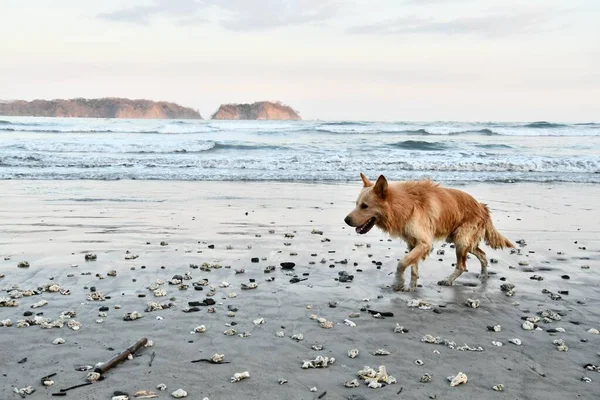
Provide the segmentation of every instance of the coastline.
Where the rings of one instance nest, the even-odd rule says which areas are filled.
[[[599,230],[597,223],[598,185],[555,183],[474,184],[456,185],[490,206],[497,229],[512,240],[526,239],[520,256],[483,247],[489,257],[499,260],[489,268],[496,272],[484,286],[477,280],[478,262],[469,260],[470,271],[452,288],[437,287],[436,281],[449,273],[455,257],[448,247],[442,257],[433,252],[420,269],[420,287],[416,293],[395,293],[384,287],[392,282],[390,274],[407,246],[376,231],[360,237],[342,223],[360,189],[360,183],[125,181],[11,181],[0,181],[4,207],[0,211],[0,288],[4,290],[18,284],[23,289],[36,288],[52,281],[72,291],[67,297],[53,292],[19,299],[19,308],[0,307],[0,321],[10,317],[14,324],[33,303],[43,299],[50,303],[41,309],[47,317],[56,318],[64,310],[75,310],[82,330],[1,327],[6,367],[0,379],[0,398],[15,398],[12,388],[33,385],[38,391],[27,398],[43,398],[61,388],[84,382],[85,372],[75,372],[75,367],[105,361],[143,337],[153,340],[155,345],[106,374],[105,380],[69,393],[69,397],[88,399],[110,398],[114,391],[154,390],[160,382],[168,385],[161,398],[182,387],[192,399],[261,398],[312,399],[327,391],[325,399],[346,399],[353,394],[369,398],[396,399],[402,386],[402,398],[501,398],[538,399],[541,392],[549,399],[573,398],[592,399],[600,389],[598,373],[584,370],[585,363],[599,364],[600,336],[587,333],[590,328],[600,329]],[[182,290],[166,285],[167,297],[155,298],[146,287],[158,279],[166,280],[188,271],[196,282],[204,277],[217,287],[215,312],[182,313],[188,301],[204,299],[207,291]],[[399,383],[378,389],[343,387],[364,366],[384,365]],[[560,322],[538,324],[545,330],[562,326],[566,333],[522,330],[522,318],[547,309],[566,313]],[[483,352],[461,351],[420,341],[427,334],[482,348]],[[309,280],[293,284],[279,268],[267,275],[264,267],[293,260],[298,276]],[[318,355],[336,357],[336,364],[319,371],[301,369],[302,362]],[[143,313],[147,301],[164,301],[174,296],[177,308]],[[190,364],[190,360],[209,357],[222,352],[231,365]],[[461,372],[468,374],[469,383],[451,389],[446,377]],[[440,313],[406,306],[411,299],[427,299]],[[91,285],[112,298],[103,302],[85,301]],[[394,317],[375,319],[359,309],[368,305],[375,310],[394,312]],[[517,286],[515,296],[507,297],[499,289],[502,276]],[[239,332],[252,332],[250,337],[230,337],[223,334],[233,319]],[[188,267],[205,262],[231,266],[206,272]],[[324,329],[308,317],[313,313],[334,323],[333,329]],[[48,389],[40,385],[40,378],[56,371],[55,385]],[[250,372],[250,379],[235,384],[228,381],[235,372]],[[333,279],[343,270],[355,276],[353,282],[344,284]],[[140,311],[145,317],[137,321],[122,321],[124,312]],[[569,352],[558,352],[552,340],[563,339],[568,343]],[[354,328],[343,324],[352,312],[361,312]],[[241,290],[240,283],[256,278],[257,290]],[[541,289],[570,292],[554,301]],[[481,307],[474,310],[463,305],[468,298],[480,299]],[[97,324],[99,306],[111,308],[101,324]],[[240,308],[234,319],[227,315],[228,304]],[[84,262],[85,253],[97,253],[98,261]],[[382,357],[371,354],[382,347],[393,353]],[[189,334],[195,326],[206,325],[206,333]],[[431,383],[418,382],[425,372],[434,376]],[[405,334],[393,333],[396,323],[409,330]],[[488,332],[487,325],[502,325],[501,332]],[[353,360],[346,353],[356,347],[361,353]],[[491,387],[503,383],[506,393],[496,393]],[[289,336],[302,332],[305,340],[297,342]],[[507,342],[510,338],[521,338],[522,347]],[[17,268],[18,261],[29,261],[30,268]],[[140,258],[125,261],[126,250]],[[51,343],[59,336],[67,343],[57,346]],[[152,351],[157,353],[152,367],[147,366]],[[325,347],[321,352],[310,349],[317,342]],[[265,325],[253,325],[256,318],[265,318]],[[109,270],[117,270],[117,277],[105,276]],[[542,281],[529,279],[535,274],[544,277]],[[583,375],[592,379],[591,383],[580,381]],[[503,347],[494,346],[491,341],[502,341]],[[232,286],[218,288],[224,280]],[[340,302],[335,309],[327,304]]]

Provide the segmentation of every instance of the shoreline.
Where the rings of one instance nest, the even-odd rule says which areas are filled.
[[[194,399],[262,398],[313,399],[327,391],[323,399],[373,398],[390,399],[413,398],[463,399],[476,397],[533,399],[592,398],[600,391],[599,373],[583,369],[583,364],[599,364],[600,335],[589,334],[588,329],[600,329],[600,228],[596,227],[599,185],[562,183],[473,184],[459,187],[490,206],[496,228],[512,240],[524,239],[527,244],[518,255],[483,247],[488,257],[499,260],[489,267],[495,274],[483,285],[476,277],[480,266],[473,257],[468,262],[470,269],[449,289],[435,284],[452,269],[454,253],[440,242],[420,269],[420,287],[416,293],[396,293],[389,290],[398,257],[402,257],[407,246],[374,230],[362,237],[343,225],[343,217],[351,210],[361,186],[359,182],[329,184],[300,182],[130,181],[41,181],[8,180],[0,183],[4,206],[0,211],[0,295],[10,288],[35,289],[53,281],[72,294],[47,293],[18,299],[19,307],[0,307],[0,321],[10,318],[15,325],[26,311],[40,312],[54,320],[62,311],[75,310],[82,329],[0,327],[4,348],[0,398],[19,398],[11,390],[32,385],[37,391],[26,398],[45,398],[59,389],[85,382],[86,372],[75,371],[75,367],[106,361],[144,336],[155,344],[106,374],[106,380],[69,392],[68,396],[83,399],[110,399],[114,391],[152,390],[165,398],[181,387]],[[379,389],[343,387],[366,365],[377,369],[382,364],[399,382]],[[146,288],[158,279],[165,281],[188,272],[192,276],[187,291],[165,283],[166,297],[156,297]],[[535,323],[543,330],[524,331],[522,317],[534,317],[546,309],[564,314],[560,321]],[[302,363],[319,355],[337,358],[336,363],[319,371],[301,369]],[[463,351],[420,341],[427,334],[484,351]],[[216,301],[214,314],[203,306],[199,312],[183,313],[189,302],[211,297]],[[211,357],[214,353],[224,354],[229,365],[192,364],[192,360]],[[144,312],[148,301],[169,302],[173,296],[176,308]],[[279,264],[294,261],[296,276],[307,281],[292,283]],[[450,388],[447,376],[467,373],[468,383]],[[508,297],[499,289],[503,278],[516,285],[514,297]],[[92,286],[110,298],[104,301],[85,300]],[[309,317],[314,314],[334,323],[332,329],[325,329]],[[360,309],[392,312],[395,316],[377,319]],[[55,371],[54,386],[44,389],[39,379]],[[230,384],[233,373],[249,371],[250,379]],[[124,314],[136,310],[145,316],[137,321],[123,321]],[[410,300],[427,300],[432,309],[408,307]],[[570,349],[566,352],[558,351],[552,341],[563,338]],[[341,270],[355,276],[352,282],[336,282]],[[252,335],[245,337],[223,335],[229,327]],[[541,291],[569,291],[558,301]],[[259,288],[245,291],[240,286],[254,278]],[[189,265],[222,264],[209,272]],[[202,291],[195,291],[191,283],[209,279]],[[464,306],[468,298],[480,300],[479,309]],[[434,378],[429,384],[418,381],[426,372]],[[41,299],[49,301],[43,308],[29,308]],[[349,349],[360,349],[358,358],[348,358]],[[490,332],[486,326],[501,324],[501,332]],[[190,334],[199,324],[206,326],[206,332]],[[372,355],[379,348],[392,352],[387,356]],[[96,262],[83,260],[88,253],[98,254]],[[53,346],[52,340],[62,336],[67,343]],[[491,387],[503,383],[505,393],[495,392]],[[155,389],[160,382],[169,386],[165,393]],[[16,268],[19,261],[29,261],[30,268]],[[106,317],[98,315],[101,306],[109,307]],[[409,332],[393,333],[396,323]],[[290,336],[301,333],[305,340],[295,341]],[[507,342],[520,337],[521,347]],[[263,270],[272,264],[277,268],[268,274]],[[229,306],[239,309],[232,318]],[[214,284],[215,296],[206,296]],[[345,325],[346,318],[358,326]],[[252,323],[263,317],[265,324]],[[157,356],[149,367],[152,352]],[[311,349],[319,343],[324,350]]]

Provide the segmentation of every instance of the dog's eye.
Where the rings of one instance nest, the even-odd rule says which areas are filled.
[[[361,209],[365,209],[369,207],[368,206],[366,203],[362,203],[360,206]]]

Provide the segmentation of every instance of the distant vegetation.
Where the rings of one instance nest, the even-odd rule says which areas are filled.
[[[122,98],[109,98],[91,99],[77,98],[65,100],[34,100],[30,102],[17,100],[17,101],[0,102],[0,116],[7,116],[67,117],[94,118],[133,118],[156,119],[203,119],[198,111],[169,102],[158,102],[147,100],[134,100]]]

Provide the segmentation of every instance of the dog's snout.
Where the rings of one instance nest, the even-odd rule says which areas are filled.
[[[352,219],[349,214],[344,220],[344,221],[347,225],[352,226]]]

